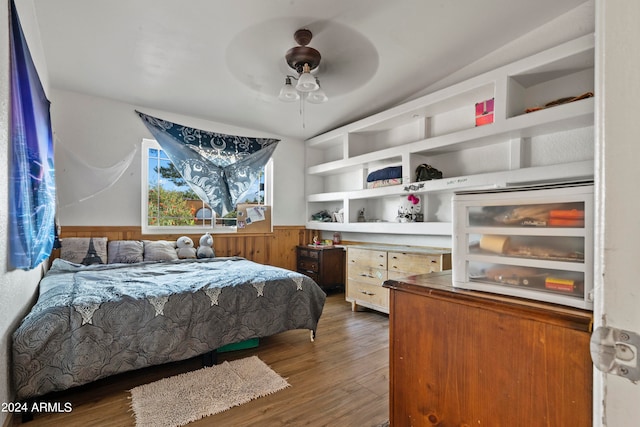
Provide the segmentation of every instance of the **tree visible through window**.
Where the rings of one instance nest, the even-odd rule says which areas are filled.
[[[197,195],[180,175],[177,169],[157,143],[146,140],[143,149],[146,166],[146,181],[143,177],[143,197],[147,200],[146,207],[146,228],[150,229],[165,228],[203,228],[230,227],[235,226],[235,209],[221,218],[217,217],[208,204],[202,200]],[[265,204],[265,172],[263,168],[259,179],[250,190],[238,203],[248,203]]]
[[[182,178],[175,167],[161,149],[148,148],[148,183],[147,226],[195,226],[195,213],[190,205],[189,201],[201,201]]]

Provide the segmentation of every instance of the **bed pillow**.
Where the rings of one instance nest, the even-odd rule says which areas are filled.
[[[108,242],[108,263],[136,263],[144,261],[144,246],[142,241],[132,240],[116,240]]]
[[[72,237],[61,239],[61,247],[60,258],[74,263],[86,265],[97,264],[105,264],[107,261],[107,237],[92,237],[82,238]]]
[[[144,240],[144,261],[170,261],[178,259],[176,248],[176,241],[167,241],[163,240],[155,241]]]

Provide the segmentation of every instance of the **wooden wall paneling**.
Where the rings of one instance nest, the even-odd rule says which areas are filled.
[[[297,245],[309,243],[316,232],[312,230],[307,230],[302,226],[273,226],[273,233],[238,234],[234,233],[224,234],[214,234],[214,249],[217,256],[240,256],[259,263],[272,265],[296,271],[296,262],[295,249]],[[176,240],[184,234],[142,234],[140,227],[130,226],[63,226],[60,239],[67,237],[106,237],[110,240]],[[199,240],[203,233],[187,234],[194,242],[195,247],[199,246]],[[52,259],[59,257],[59,250],[55,250],[52,255]]]
[[[244,251],[238,249],[238,243],[239,239],[231,239],[225,238],[218,236],[214,236],[213,245],[215,247],[217,256],[243,256],[240,254],[244,254]],[[251,236],[247,236],[246,238],[242,238],[242,243]]]
[[[254,238],[246,240],[247,244],[246,251],[247,256],[254,260],[256,262],[264,264],[266,259],[266,250],[267,242],[273,238],[269,236],[258,236]]]
[[[274,230],[276,238],[272,240],[270,249],[271,255],[274,259],[280,260],[281,264],[280,266],[291,270],[296,270],[296,254],[295,250],[298,240],[298,230],[282,229]]]

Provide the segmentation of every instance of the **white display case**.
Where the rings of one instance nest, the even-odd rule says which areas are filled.
[[[580,182],[543,186],[525,187],[486,191],[457,193],[453,198],[453,283],[455,287],[508,295],[593,310],[593,184],[588,182]]]

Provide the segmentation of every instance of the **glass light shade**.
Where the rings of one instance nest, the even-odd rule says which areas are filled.
[[[318,90],[311,92],[308,93],[306,99],[309,102],[314,104],[318,104],[326,102],[328,98],[318,83]]]
[[[293,86],[291,82],[291,79],[287,77],[285,83],[281,89],[279,95],[279,99],[286,102],[292,102],[300,99],[300,95]]]
[[[314,76],[313,76],[308,72],[303,72],[300,76],[296,85],[296,89],[301,92],[309,92],[317,90],[319,87]]]

